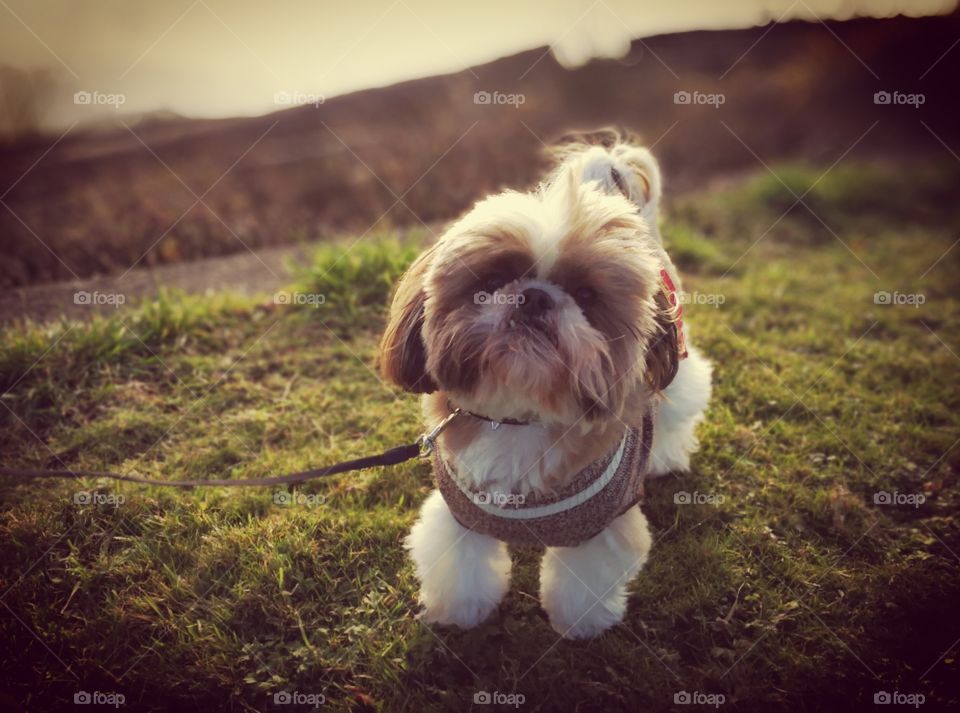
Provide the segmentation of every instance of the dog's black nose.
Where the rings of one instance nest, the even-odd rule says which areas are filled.
[[[521,319],[526,320],[533,320],[541,317],[554,306],[554,302],[551,296],[543,290],[536,288],[529,288],[522,291],[523,301],[519,306]]]

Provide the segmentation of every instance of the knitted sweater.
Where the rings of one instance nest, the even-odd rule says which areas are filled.
[[[503,498],[509,502],[500,503],[488,493],[474,490],[460,479],[443,457],[439,448],[434,450],[434,477],[438,488],[455,518],[465,527],[514,545],[575,546],[600,533],[617,517],[639,503],[643,497],[643,480],[647,470],[653,431],[653,416],[649,413],[638,427],[628,427],[617,448],[583,469],[563,488],[548,494],[529,495],[525,498]]]

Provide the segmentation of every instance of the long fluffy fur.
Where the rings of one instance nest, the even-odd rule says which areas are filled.
[[[494,430],[472,419],[456,419],[440,438],[443,455],[476,488],[496,494],[541,493],[564,485],[575,473],[617,445],[625,425],[636,424],[653,400],[658,403],[651,457],[652,475],[686,468],[697,443],[694,431],[710,398],[710,364],[690,345],[688,360],[676,361],[676,316],[660,290],[660,269],[666,269],[679,287],[676,272],[662,244],[656,221],[663,181],[651,152],[607,132],[565,141],[557,151],[558,166],[533,193],[505,192],[481,201],[414,263],[399,285],[381,347],[381,370],[387,379],[409,391],[424,393],[424,418],[430,426],[450,413],[450,402],[496,419],[535,419],[539,423]],[[541,574],[541,600],[554,627],[566,637],[595,636],[621,619],[626,605],[625,586],[645,562],[651,542],[645,518],[637,507],[617,518],[602,533],[574,548],[547,548]],[[417,568],[425,620],[468,627],[479,623],[494,609],[509,585],[509,561],[504,543],[460,527],[437,491],[432,492],[405,543]],[[523,302],[535,295],[538,309]]]

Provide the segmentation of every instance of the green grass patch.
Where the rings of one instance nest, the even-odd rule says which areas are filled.
[[[685,275],[685,291],[715,298],[685,306],[694,341],[715,363],[715,391],[692,472],[652,481],[645,506],[656,540],[648,566],[634,583],[626,622],[593,642],[559,642],[536,601],[538,552],[516,550],[512,591],[491,619],[475,630],[428,629],[416,620],[416,584],[400,544],[429,488],[429,467],[419,462],[308,483],[291,505],[267,491],[214,489],[183,492],[102,481],[0,482],[2,693],[33,711],[62,710],[79,690],[123,693],[128,710],[207,709],[272,710],[277,692],[323,693],[331,710],[464,710],[479,691],[523,694],[525,710],[669,710],[678,691],[720,694],[737,710],[867,708],[878,690],[923,693],[930,708],[960,702],[953,645],[960,633],[951,612],[960,589],[956,473],[960,467],[959,306],[956,208],[943,198],[953,168],[918,167],[907,182],[892,168],[840,166],[817,183],[822,170],[775,166],[778,175],[814,209],[790,209],[793,195],[768,173],[674,205],[664,221],[666,239]],[[277,304],[269,298],[163,296],[136,309],[89,321],[7,329],[0,344],[0,451],[5,465],[125,470],[157,478],[241,477],[277,474],[370,453],[411,439],[422,429],[416,399],[384,387],[374,370],[375,350],[391,288],[418,251],[414,241],[366,240],[323,248],[289,290],[326,296],[320,305]],[[877,492],[924,497],[921,505],[876,505]],[[924,295],[920,306],[877,302],[877,292]],[[723,496],[716,504],[677,505],[679,491]]]
[[[353,328],[359,322],[366,322],[379,316],[393,291],[399,278],[421,250],[426,236],[416,232],[401,242],[390,237],[321,247],[309,264],[297,270],[297,289],[306,294],[323,295],[324,319],[329,323],[342,328]]]

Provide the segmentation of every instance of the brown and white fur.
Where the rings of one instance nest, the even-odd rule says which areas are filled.
[[[573,142],[559,149],[559,165],[538,190],[528,193],[509,191],[481,200],[412,265],[397,289],[381,348],[380,365],[385,378],[409,391],[423,393],[423,413],[428,430],[450,413],[450,403],[491,418],[536,422],[495,428],[475,418],[456,418],[439,438],[444,457],[473,488],[495,494],[544,493],[565,484],[579,470],[615,448],[628,424],[637,424],[653,399],[657,402],[650,475],[686,470],[697,442],[694,430],[708,404],[712,367],[687,339],[689,357],[677,363],[674,314],[660,290],[659,269],[667,268],[680,288],[673,265],[664,250],[656,221],[662,177],[649,150],[615,139],[605,145]],[[637,506],[613,521],[602,533],[575,547],[547,547],[540,572],[541,601],[554,628],[569,639],[593,637],[621,620],[626,610],[626,585],[644,564],[652,542],[645,517]],[[405,542],[415,565],[425,621],[471,627],[485,620],[508,590],[511,561],[505,543],[462,527],[454,518],[436,489],[423,504],[419,518]]]

